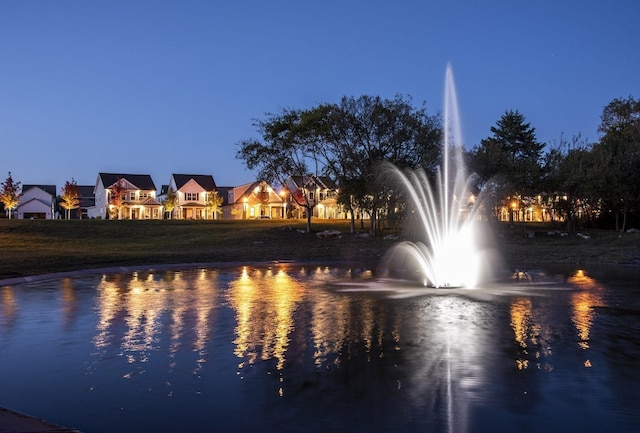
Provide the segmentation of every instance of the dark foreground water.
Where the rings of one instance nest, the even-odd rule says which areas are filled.
[[[552,275],[529,282],[508,282],[473,291],[424,289],[373,279],[368,271],[292,266],[281,267],[169,271],[100,276],[0,287],[0,405],[88,432],[369,432],[640,432],[640,270],[579,271],[560,278]]]

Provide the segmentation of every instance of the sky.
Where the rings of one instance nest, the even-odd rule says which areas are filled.
[[[343,96],[410,97],[416,109],[425,102],[429,115],[442,113],[445,72],[448,63],[453,67],[465,147],[470,149],[492,134],[490,130],[507,110],[518,110],[535,130],[538,141],[552,145],[578,135],[586,142],[596,142],[602,109],[615,98],[640,97],[640,33],[637,28],[640,0],[327,0],[316,2],[300,0],[168,1],[159,0],[59,1],[8,0],[0,2],[0,182],[11,172],[14,180],[26,184],[54,184],[59,189],[73,178],[81,185],[94,185],[99,172],[150,174],[158,188],[169,181],[171,173],[212,174],[218,186],[237,186],[257,179],[236,156],[240,141],[260,137],[253,123],[285,108],[306,109],[321,103],[338,103]]]

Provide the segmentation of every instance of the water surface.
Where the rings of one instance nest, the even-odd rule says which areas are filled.
[[[476,290],[423,289],[392,281],[377,281],[368,270],[291,266],[156,271],[62,279],[0,287],[0,405],[88,432],[210,432],[214,431],[347,432],[500,432],[527,431],[568,432],[640,431],[640,271],[572,271],[568,277],[552,275],[532,281],[503,283]]]

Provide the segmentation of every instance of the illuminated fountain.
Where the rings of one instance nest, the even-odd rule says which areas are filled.
[[[481,264],[481,255],[476,244],[476,219],[477,207],[469,191],[470,178],[466,176],[462,152],[461,130],[456,95],[451,66],[448,64],[445,81],[443,157],[434,184],[430,182],[422,169],[404,172],[391,164],[385,168],[385,173],[389,172],[399,180],[409,197],[413,212],[425,237],[424,242],[402,242],[392,248],[383,262],[385,268],[399,274],[403,277],[418,277],[424,285],[430,285],[436,287],[473,287],[477,282]]]

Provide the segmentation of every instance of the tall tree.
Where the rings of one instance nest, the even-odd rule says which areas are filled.
[[[221,207],[223,202],[223,198],[219,195],[217,191],[213,191],[211,192],[207,192],[206,195],[205,208],[207,212],[211,212],[214,220],[217,214],[218,216],[221,212]]]
[[[2,187],[0,191],[0,200],[4,205],[5,208],[8,212],[8,218],[11,219],[12,215],[12,210],[16,208],[19,202],[20,198],[20,192],[21,182],[14,182],[10,171],[6,180],[2,183]]]
[[[566,223],[568,232],[573,232],[576,228],[576,216],[581,209],[586,211],[590,201],[588,180],[590,176],[591,164],[591,146],[584,141],[578,134],[569,140],[561,136],[560,141],[549,149],[544,158],[543,171],[544,175],[540,187],[549,196],[552,209],[562,217]]]
[[[243,160],[248,169],[258,169],[258,177],[269,183],[278,183],[284,186],[288,185],[290,179],[297,178],[304,179],[309,173],[308,163],[313,162],[316,166],[316,172],[320,169],[317,148],[313,142],[314,137],[305,129],[301,127],[301,118],[303,114],[302,110],[283,109],[277,114],[267,114],[265,120],[255,120],[254,125],[262,137],[262,141],[255,139],[241,141],[235,158]],[[310,198],[306,190],[300,190],[301,195],[291,194],[292,199],[300,206],[306,208],[307,220],[307,232],[311,232],[311,219],[315,201]]]
[[[599,131],[602,135],[598,143],[593,146],[593,173],[594,187],[599,193],[600,197],[604,198],[615,217],[616,230],[625,230],[628,212],[632,210],[639,210],[640,198],[640,101],[630,96],[626,99],[615,99],[603,109]]]
[[[67,214],[66,218],[70,220],[70,214],[71,210],[78,208],[80,204],[79,191],[76,180],[72,178],[72,181],[66,181],[65,184],[61,190],[60,195],[61,200],[60,205],[65,209]]]
[[[178,204],[178,197],[176,193],[170,185],[169,187],[166,196],[162,201],[162,205],[164,206],[164,210],[169,214],[169,219],[172,219],[173,211]]]
[[[393,199],[393,190],[388,180],[382,177],[380,167],[383,162],[389,162],[402,168],[423,168],[429,173],[434,174],[440,154],[441,124],[439,117],[428,115],[425,105],[417,109],[412,106],[411,99],[398,95],[392,100],[365,95],[357,97],[343,97],[338,105],[320,105],[310,110],[315,116],[308,116],[316,122],[308,129],[313,131],[318,152],[326,163],[326,173],[336,179],[341,189],[339,201],[351,213],[351,230],[354,231],[354,216],[356,207],[370,214],[370,231],[375,234],[378,211],[387,205],[389,198]]]
[[[477,173],[480,187],[484,187],[492,181],[494,189],[503,199],[505,194],[516,195],[531,195],[537,193],[536,188],[538,188],[542,172],[541,166],[544,144],[537,141],[535,134],[535,128],[525,121],[525,117],[517,111],[509,110],[497,121],[496,126],[491,127],[492,136],[482,140],[480,144],[472,149],[469,160],[473,171]]]
[[[116,181],[110,188],[110,194],[109,205],[112,206],[115,211],[115,215],[114,215],[116,219],[122,219],[122,210],[125,205],[126,193],[127,193],[126,182],[123,178],[118,177]]]

